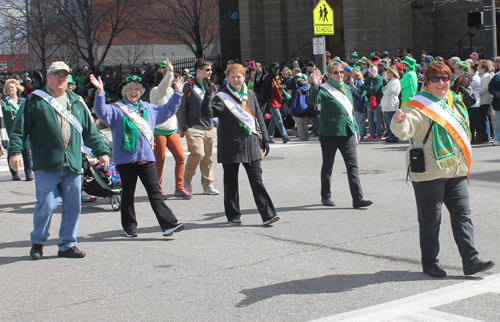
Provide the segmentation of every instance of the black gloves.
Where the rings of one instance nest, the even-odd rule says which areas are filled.
[[[204,78],[203,81],[204,88],[206,93],[206,95],[211,96],[212,96],[213,92],[212,87],[210,84],[210,83],[207,78]]]
[[[270,147],[269,142],[263,142],[263,150],[264,156],[267,156],[268,155],[270,151]]]

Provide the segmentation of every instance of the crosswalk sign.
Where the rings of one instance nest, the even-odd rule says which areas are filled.
[[[334,14],[332,9],[329,5],[326,0],[321,0],[316,6],[313,11],[314,31],[314,35],[334,35]]]

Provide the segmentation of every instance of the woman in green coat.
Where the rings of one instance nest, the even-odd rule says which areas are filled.
[[[312,80],[314,85],[311,89],[309,96],[309,103],[313,105],[321,104],[321,108],[319,134],[319,140],[321,144],[322,156],[323,162],[321,170],[321,192],[322,204],[326,206],[336,206],[331,197],[331,177],[336,150],[340,150],[347,169],[348,180],[354,208],[366,207],[371,205],[372,201],[368,200],[364,200],[359,179],[358,171],[356,145],[357,145],[359,134],[355,117],[350,89],[343,83],[343,69],[341,63],[337,62],[332,62],[327,65],[328,79],[327,83],[321,84],[321,78],[317,69],[312,73]]]

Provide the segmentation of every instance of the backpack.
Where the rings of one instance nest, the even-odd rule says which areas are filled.
[[[462,101],[467,108],[468,108],[476,104],[477,100],[478,100],[475,94],[472,89],[471,84],[466,87],[465,87],[461,84],[462,78],[465,76],[461,75],[455,82],[458,86],[456,86],[455,93],[458,94],[458,93],[462,94]]]

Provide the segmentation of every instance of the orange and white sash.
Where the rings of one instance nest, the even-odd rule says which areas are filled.
[[[215,95],[220,98],[223,103],[232,114],[255,134],[258,134],[256,127],[255,121],[255,117],[250,113],[242,106],[238,103],[236,101],[232,96],[223,92],[219,92]],[[245,103],[246,105],[246,100]]]
[[[422,93],[417,93],[407,105],[407,106],[411,106],[417,109],[444,128],[449,134],[461,149],[466,159],[468,167],[468,171],[470,174],[471,162],[471,154],[472,150],[468,133],[467,131],[454,116],[447,112],[440,104],[439,99],[431,94],[426,96]],[[435,100],[431,99],[431,95],[436,98]],[[462,116],[456,116],[462,118]],[[464,118],[466,122],[468,120]]]

